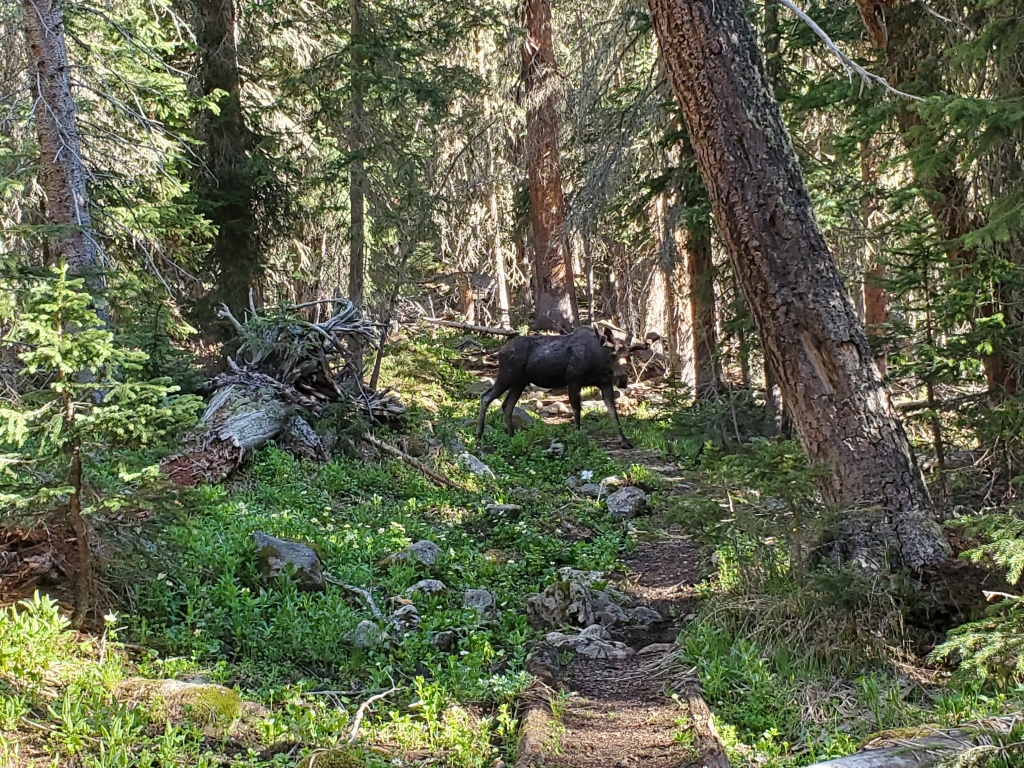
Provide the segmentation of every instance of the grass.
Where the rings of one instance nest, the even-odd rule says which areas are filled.
[[[650,490],[664,521],[698,535],[714,554],[718,571],[701,586],[702,607],[679,637],[679,669],[696,667],[734,766],[794,768],[852,752],[873,733],[927,723],[951,725],[1020,708],[1024,690],[974,680],[961,683],[920,665],[911,655],[902,618],[901,586],[808,567],[807,544],[830,520],[795,444],[751,440],[763,427],[763,414],[745,393],[684,409],[681,393],[669,393],[666,413],[647,405],[624,424],[631,441],[686,466],[688,479],[699,477],[699,491],[680,497],[645,466],[616,466],[591,438],[615,435],[605,414],[587,412],[582,435],[569,426],[537,425],[507,437],[497,407],[489,413],[483,457],[498,478],[488,481],[463,472],[440,446],[459,442],[477,451],[471,433],[478,400],[464,394],[474,375],[456,366],[457,355],[445,345],[401,339],[385,362],[384,379],[412,402],[410,431],[401,436],[467,489],[438,488],[403,463],[348,453],[323,466],[301,464],[272,446],[262,451],[241,477],[227,485],[138,501],[144,517],[107,557],[105,578],[121,599],[101,637],[72,634],[56,605],[43,596],[0,613],[0,764],[22,766],[65,764],[90,768],[188,766],[291,767],[306,755],[334,766],[415,764],[429,757],[453,768],[481,768],[509,758],[516,738],[513,699],[529,682],[524,655],[539,634],[525,623],[525,599],[551,582],[560,567],[613,571],[636,540],[598,504],[567,489],[567,476],[624,474]],[[376,647],[355,648],[346,635],[367,619],[388,630],[361,599],[333,583],[322,593],[300,593],[287,582],[261,584],[250,536],[254,530],[314,543],[333,580],[367,589],[386,615],[410,599],[422,617],[419,628]],[[233,691],[227,728],[206,699],[182,704],[147,694],[139,680],[201,680]],[[443,555],[431,566],[385,559],[420,538],[438,543]],[[482,616],[462,605],[466,589],[486,589],[495,596],[498,612]],[[449,588],[441,594],[404,596],[422,578],[439,578]],[[363,714],[354,743],[348,743],[361,704],[381,695]],[[521,512],[485,513],[488,503],[520,505]],[[433,640],[440,632],[453,633],[453,647],[443,651]],[[565,445],[561,457],[548,452],[553,439]],[[680,720],[679,742],[689,743],[685,719]]]

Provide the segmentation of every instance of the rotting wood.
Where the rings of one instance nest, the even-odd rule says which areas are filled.
[[[372,446],[401,460],[416,469],[437,484],[459,490],[466,490],[463,486],[433,470],[415,458],[395,447],[367,433],[363,435],[362,439]]]
[[[519,698],[519,735],[513,768],[542,768],[546,763],[545,752],[550,751],[555,733],[555,718],[552,706],[552,698],[559,684],[560,670],[557,651],[548,645],[541,645],[527,658],[526,669],[535,679]]]
[[[694,670],[683,679],[679,694],[686,703],[689,712],[691,727],[694,737],[694,749],[699,758],[694,762],[704,768],[730,768],[730,763],[723,743],[717,732],[710,709],[703,695],[701,683]]]
[[[481,326],[469,323],[460,322],[427,317],[421,319],[428,323],[480,333],[510,337],[519,335],[518,331],[510,329]]]

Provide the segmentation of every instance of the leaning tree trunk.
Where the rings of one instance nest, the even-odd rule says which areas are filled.
[[[76,120],[76,109],[71,93],[69,64],[64,33],[63,10],[60,0],[23,0],[29,61],[33,69],[37,100],[34,115],[40,151],[40,183],[46,198],[46,217],[48,223],[61,229],[50,238],[49,249],[56,260],[65,260],[71,273],[78,276],[98,267],[99,257],[92,229],[84,166]],[[95,293],[100,286],[98,277],[87,276],[89,292]]]
[[[903,429],[874,364],[867,338],[815,219],[798,161],[772,94],[752,30],[739,0],[649,0],[654,24],[674,90],[684,112],[714,212],[741,287],[811,464],[830,469],[821,486],[827,500],[847,511],[841,534],[831,553],[875,567],[904,565],[916,570],[949,558],[950,548],[933,517],[931,502]]]
[[[257,287],[264,271],[254,209],[255,195],[249,160],[252,137],[245,124],[241,98],[241,87],[236,38],[236,12],[234,0],[202,0],[199,4],[197,39],[201,70],[200,79],[204,95],[209,96],[215,91],[224,91],[215,109],[203,114],[200,131],[204,139],[206,171],[199,184],[200,207],[217,227],[217,235],[207,259],[208,267],[215,277],[217,286],[210,298],[212,305],[222,301],[239,314],[249,305],[250,292]]]
[[[528,178],[537,291],[533,327],[538,330],[566,330],[578,323],[578,311],[575,298],[572,262],[564,233],[565,205],[561,181],[558,145],[557,76],[553,44],[550,0],[523,0],[526,35],[523,47],[523,77],[525,86]]]

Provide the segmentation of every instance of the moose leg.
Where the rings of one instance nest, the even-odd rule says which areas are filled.
[[[578,386],[570,386],[568,389],[568,395],[573,414],[575,425],[578,430],[581,429],[581,388]]]
[[[478,442],[482,439],[484,430],[485,420],[487,410],[491,403],[509,389],[509,385],[499,380],[483,394],[481,400],[481,405],[478,418],[476,438]]]
[[[619,434],[620,442],[623,448],[632,448],[633,446],[624,434],[620,424],[615,405],[613,388],[611,384],[601,386],[602,395],[607,409]]]
[[[502,405],[507,432],[510,437],[514,434],[514,427],[512,419],[513,412],[519,399],[524,391],[525,387],[516,385],[511,387],[506,395]]]

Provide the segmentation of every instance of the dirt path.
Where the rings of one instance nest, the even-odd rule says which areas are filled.
[[[650,668],[666,653],[665,643],[674,642],[680,627],[696,609],[694,587],[702,577],[702,559],[696,544],[674,526],[666,527],[658,517],[635,521],[638,526],[647,530],[626,562],[627,572],[615,586],[638,604],[657,610],[666,620],[647,629],[612,630],[612,637],[633,647],[638,653],[625,660],[591,659],[577,655],[564,674],[563,684],[571,693],[562,718],[563,731],[559,737],[559,754],[549,756],[546,764],[558,768],[665,768],[678,766],[690,756],[675,740],[677,719],[685,713],[678,703],[664,693],[662,683],[650,676]],[[602,444],[609,454],[624,465],[641,464],[663,476],[679,493],[691,490],[677,467],[666,465],[657,453],[642,450],[622,451],[616,443]]]

